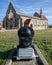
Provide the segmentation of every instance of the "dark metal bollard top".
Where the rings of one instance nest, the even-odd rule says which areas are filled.
[[[32,40],[34,35],[34,31],[31,27],[23,26],[25,27],[21,27],[18,31],[19,42],[20,46],[24,47],[28,47],[32,44]]]

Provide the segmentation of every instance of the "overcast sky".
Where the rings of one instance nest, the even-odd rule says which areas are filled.
[[[43,14],[47,17],[49,25],[50,24],[52,24],[52,0],[0,0],[0,20],[1,22],[6,14],[7,9],[10,1],[11,1],[13,5],[16,10],[16,11],[27,14],[32,15],[36,12],[38,12],[39,13],[41,8],[42,8]]]

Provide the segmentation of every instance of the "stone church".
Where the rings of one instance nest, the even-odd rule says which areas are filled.
[[[40,9],[40,13],[35,12],[33,16],[31,16],[17,12],[16,11],[12,3],[10,2],[7,10],[6,15],[3,20],[3,28],[8,29],[19,29],[20,27],[27,26],[31,27],[35,30],[47,29],[48,27],[48,19],[43,15],[42,10],[43,9]]]

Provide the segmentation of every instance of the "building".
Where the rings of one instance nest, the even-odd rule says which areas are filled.
[[[2,30],[2,24],[0,22],[0,30]]]
[[[16,11],[14,7],[10,1],[6,14],[6,15],[3,20],[3,27],[7,29],[18,29],[23,26],[27,26],[26,25],[31,27],[35,30],[47,29],[48,27],[48,19],[43,15],[42,10],[41,8],[40,13],[35,12],[33,16],[31,16],[17,12]]]

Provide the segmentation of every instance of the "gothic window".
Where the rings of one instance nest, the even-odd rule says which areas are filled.
[[[13,17],[13,13],[12,10],[10,10],[10,13]]]
[[[13,18],[13,13],[11,9],[8,15],[9,20]]]

